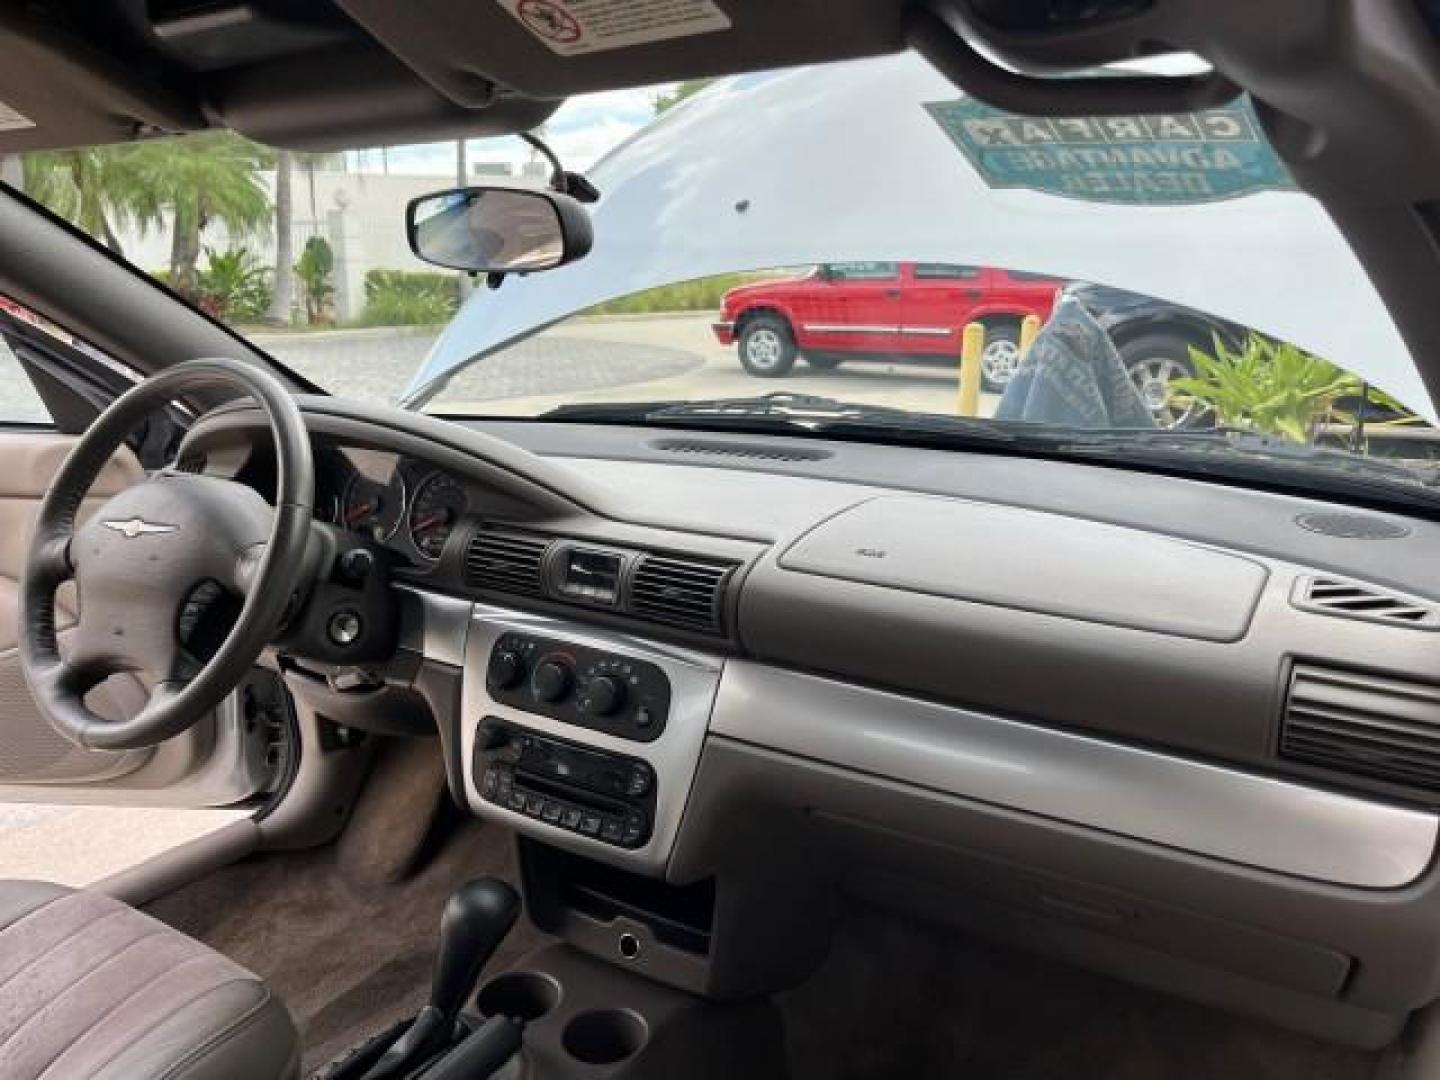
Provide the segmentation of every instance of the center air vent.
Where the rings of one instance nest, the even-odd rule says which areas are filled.
[[[646,554],[641,558],[634,573],[630,588],[630,611],[636,617],[671,626],[708,633],[721,633],[723,628],[722,603],[725,583],[734,568],[733,564],[713,562],[683,557]]]
[[[541,579],[541,565],[550,540],[545,537],[508,530],[482,528],[469,542],[465,555],[464,574],[466,584],[479,588],[523,595],[538,595],[542,592]]]
[[[1405,680],[1366,675],[1297,662],[1293,668],[1281,728],[1279,750],[1280,758],[1351,775],[1440,794],[1440,687]]]
[[[1429,630],[1440,629],[1440,606],[1357,582],[1342,579],[1316,576],[1304,578],[1297,582],[1292,598],[1295,606],[1308,611]]]

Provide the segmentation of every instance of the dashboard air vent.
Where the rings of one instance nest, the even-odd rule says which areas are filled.
[[[725,583],[734,568],[733,564],[714,562],[686,557],[646,554],[638,563],[630,586],[630,612],[636,617],[671,626],[713,634],[722,632],[722,603]]]
[[[1440,794],[1440,687],[1405,680],[1367,675],[1297,662],[1292,671],[1281,728],[1279,754],[1282,759]]]
[[[1440,606],[1349,580],[1317,576],[1304,578],[1297,583],[1293,598],[1295,606],[1308,611],[1430,630],[1440,629]]]
[[[524,595],[538,595],[542,592],[541,565],[550,540],[545,537],[508,530],[482,528],[469,542],[465,554],[464,575],[467,584],[474,587]]]
[[[757,461],[788,462],[819,461],[833,457],[833,452],[822,448],[817,448],[722,440],[672,438],[655,440],[650,444],[652,448],[676,455],[730,457]]]

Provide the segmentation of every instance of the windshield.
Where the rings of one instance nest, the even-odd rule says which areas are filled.
[[[1247,100],[1197,113],[1164,116],[1033,118],[1012,116],[965,97],[915,55],[595,95],[568,101],[538,135],[598,189],[591,254],[557,269],[488,283],[419,262],[406,247],[402,209],[411,198],[461,183],[547,187],[553,170],[543,153],[515,138],[313,155],[277,152],[220,132],[126,147],[28,155],[11,180],[331,393],[459,418],[497,416],[844,434],[861,438],[994,436],[1121,452],[1268,462],[1313,478],[1384,459],[1375,482],[1430,485],[1434,411],[1405,347],[1363,270],[1320,205],[1295,188]]]

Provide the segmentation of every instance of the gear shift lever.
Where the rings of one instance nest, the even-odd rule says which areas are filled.
[[[480,972],[512,927],[520,911],[520,898],[511,886],[497,879],[481,878],[467,883],[453,893],[447,901],[441,920],[439,949],[434,972],[429,1007],[438,1010],[452,1025],[477,982]]]
[[[459,1013],[478,981],[479,973],[514,924],[522,904],[514,888],[497,879],[483,878],[467,882],[451,895],[442,914],[439,949],[434,972],[430,1000],[408,1028],[364,1075],[363,1080],[383,1080],[406,1075],[406,1071],[416,1068],[447,1043],[452,1036]]]

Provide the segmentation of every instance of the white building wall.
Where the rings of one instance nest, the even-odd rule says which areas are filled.
[[[454,176],[383,175],[317,171],[313,178],[313,202],[310,175],[298,167],[292,176],[293,244],[297,259],[307,240],[317,234],[330,238],[328,228],[329,215],[337,210],[347,217],[359,241],[353,246],[359,257],[358,277],[375,268],[413,270],[436,269],[415,259],[408,249],[404,228],[404,207],[411,198],[454,185]],[[170,248],[169,225],[141,234],[133,230],[118,230],[125,256],[137,266],[152,273],[168,267]],[[273,262],[274,240],[273,224],[258,235],[231,237],[218,223],[204,230],[202,245],[220,251],[242,245],[265,263]],[[262,178],[273,199],[274,175],[266,172]]]

